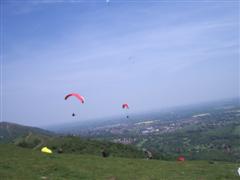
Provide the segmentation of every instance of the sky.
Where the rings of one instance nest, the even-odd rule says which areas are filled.
[[[125,113],[121,106],[124,102],[130,105],[129,113],[137,113],[158,110],[169,107],[223,99],[235,97],[239,97],[239,67],[239,1],[191,1],[125,0],[89,1],[65,0],[53,1],[1,0],[1,121],[6,121],[35,126],[43,126],[67,122],[84,121],[90,121],[94,119],[116,116],[121,116]],[[64,100],[65,95],[73,92],[78,93],[85,97],[86,101],[83,105],[74,98]],[[70,116],[74,112],[76,117]]]

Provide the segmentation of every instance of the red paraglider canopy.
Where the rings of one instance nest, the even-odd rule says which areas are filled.
[[[80,103],[84,103],[85,101],[84,97],[79,94],[75,93],[70,93],[72,94],[67,94],[69,95],[65,96],[65,100],[67,100],[69,97],[74,96],[82,102]]]
[[[127,105],[126,103],[122,105],[122,108],[125,109],[125,108],[129,109],[128,103]]]
[[[183,156],[179,156],[177,159],[177,161],[185,161],[185,157]]]

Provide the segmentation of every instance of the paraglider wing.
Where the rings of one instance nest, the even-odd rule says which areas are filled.
[[[75,93],[70,93],[72,94],[67,94],[69,95],[65,96],[65,100],[67,100],[69,97],[74,96],[82,102],[80,103],[84,103],[85,101],[84,97],[79,94]]]
[[[177,159],[177,161],[185,161],[185,157],[183,156],[179,156]]]
[[[52,154],[52,150],[46,147],[43,147],[41,150],[41,152],[49,154]]]
[[[125,110],[123,111],[127,112],[126,115],[127,120],[129,117],[127,110],[128,112],[127,108],[128,110],[129,109],[129,105],[126,103],[124,104],[122,104],[122,109],[127,109]]]
[[[123,104],[122,107],[124,110],[125,108],[129,109],[129,108],[128,104]]]

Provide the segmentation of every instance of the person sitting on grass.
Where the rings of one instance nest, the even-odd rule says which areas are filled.
[[[101,153],[103,158],[104,157],[105,158],[109,156],[109,153],[104,149],[106,148],[102,148]]]
[[[146,150],[144,152],[148,160],[153,158],[152,153],[150,151]]]

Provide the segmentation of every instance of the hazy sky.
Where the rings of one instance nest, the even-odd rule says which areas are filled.
[[[126,0],[90,1],[46,1],[22,1],[1,0],[2,50],[1,54],[2,66],[2,87],[1,102],[2,116],[1,120],[38,126],[65,122],[80,121],[124,114],[121,108],[122,103],[129,103],[131,113],[143,112],[173,106],[234,97],[239,96],[239,5],[238,1],[166,1],[150,0],[130,1]],[[74,98],[65,101],[63,96],[72,92],[78,92],[86,98],[86,103],[82,105]],[[72,112],[77,114],[76,118],[71,117]]]

